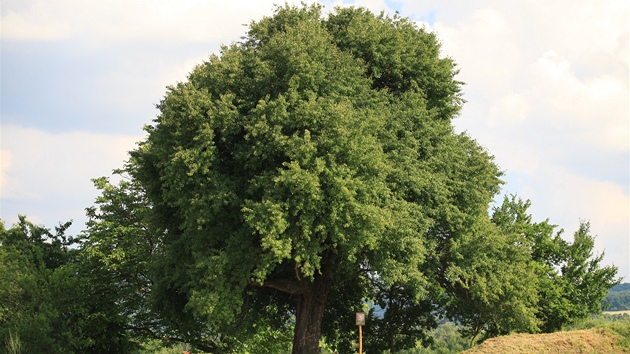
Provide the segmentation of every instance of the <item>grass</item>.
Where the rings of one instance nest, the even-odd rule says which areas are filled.
[[[11,331],[9,331],[9,338],[7,338],[6,343],[7,354],[19,354],[23,351],[22,350],[21,342],[18,335],[16,333],[15,337]]]

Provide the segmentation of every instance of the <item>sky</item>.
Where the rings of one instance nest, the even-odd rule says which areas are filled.
[[[630,139],[629,48],[630,6],[626,0],[521,0],[515,1],[493,0],[389,0],[321,0],[327,12],[338,6],[363,6],[375,12],[398,13],[437,35],[442,43],[442,56],[453,58],[460,70],[457,79],[466,83],[462,90],[467,103],[454,124],[458,132],[466,132],[493,154],[505,174],[502,195],[513,194],[531,201],[534,221],[547,220],[565,230],[564,237],[570,240],[580,221],[590,221],[597,254],[605,252],[604,263],[616,265],[625,281],[630,282]],[[0,66],[0,218],[8,225],[15,223],[19,213],[31,221],[50,228],[69,220],[75,221],[70,233],[80,233],[86,220],[85,208],[91,206],[98,194],[90,179],[110,175],[113,169],[122,167],[128,153],[144,136],[143,126],[151,123],[158,113],[155,106],[166,92],[165,87],[185,80],[192,68],[226,45],[239,40],[250,22],[272,15],[275,0],[221,1],[213,0],[5,0],[1,1]]]

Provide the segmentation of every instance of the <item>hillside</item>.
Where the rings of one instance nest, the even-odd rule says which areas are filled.
[[[512,354],[523,353],[560,354],[564,353],[568,354],[579,353],[630,353],[630,344],[627,337],[622,334],[617,332],[610,328],[593,328],[593,329],[533,335],[531,334],[517,334],[489,339],[478,346],[464,352],[467,354],[478,354],[499,353]]]
[[[618,284],[614,286],[611,290],[611,292],[630,291],[630,283],[621,283],[623,284]]]
[[[630,283],[626,283],[622,284],[618,284],[610,290],[603,303],[608,306],[607,311],[623,311],[630,310]]]

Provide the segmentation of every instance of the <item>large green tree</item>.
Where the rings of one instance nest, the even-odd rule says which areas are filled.
[[[140,183],[151,206],[150,224],[162,237],[155,258],[153,295],[166,318],[186,324],[186,331],[238,338],[242,325],[257,315],[282,324],[286,312],[294,314],[293,353],[317,353],[320,337],[341,338],[352,328],[352,311],[360,308],[366,297],[392,304],[395,296],[417,305],[438,293],[439,281],[448,282],[449,249],[461,239],[472,238],[480,219],[487,219],[487,206],[499,187],[499,172],[490,155],[468,136],[454,134],[451,121],[461,109],[460,86],[452,60],[440,57],[438,39],[404,18],[377,16],[364,9],[338,9],[323,19],[320,6],[278,7],[273,16],[251,24],[247,36],[195,68],[186,82],[171,86],[159,106],[160,114],[153,125],[147,127],[148,137],[131,155],[128,171]],[[269,311],[285,306],[290,299],[292,306],[285,311]],[[323,324],[346,322],[336,330]],[[346,319],[332,318],[343,312]]]

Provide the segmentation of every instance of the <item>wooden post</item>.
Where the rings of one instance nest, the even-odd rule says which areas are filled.
[[[359,325],[359,354],[362,354],[362,325]]]

